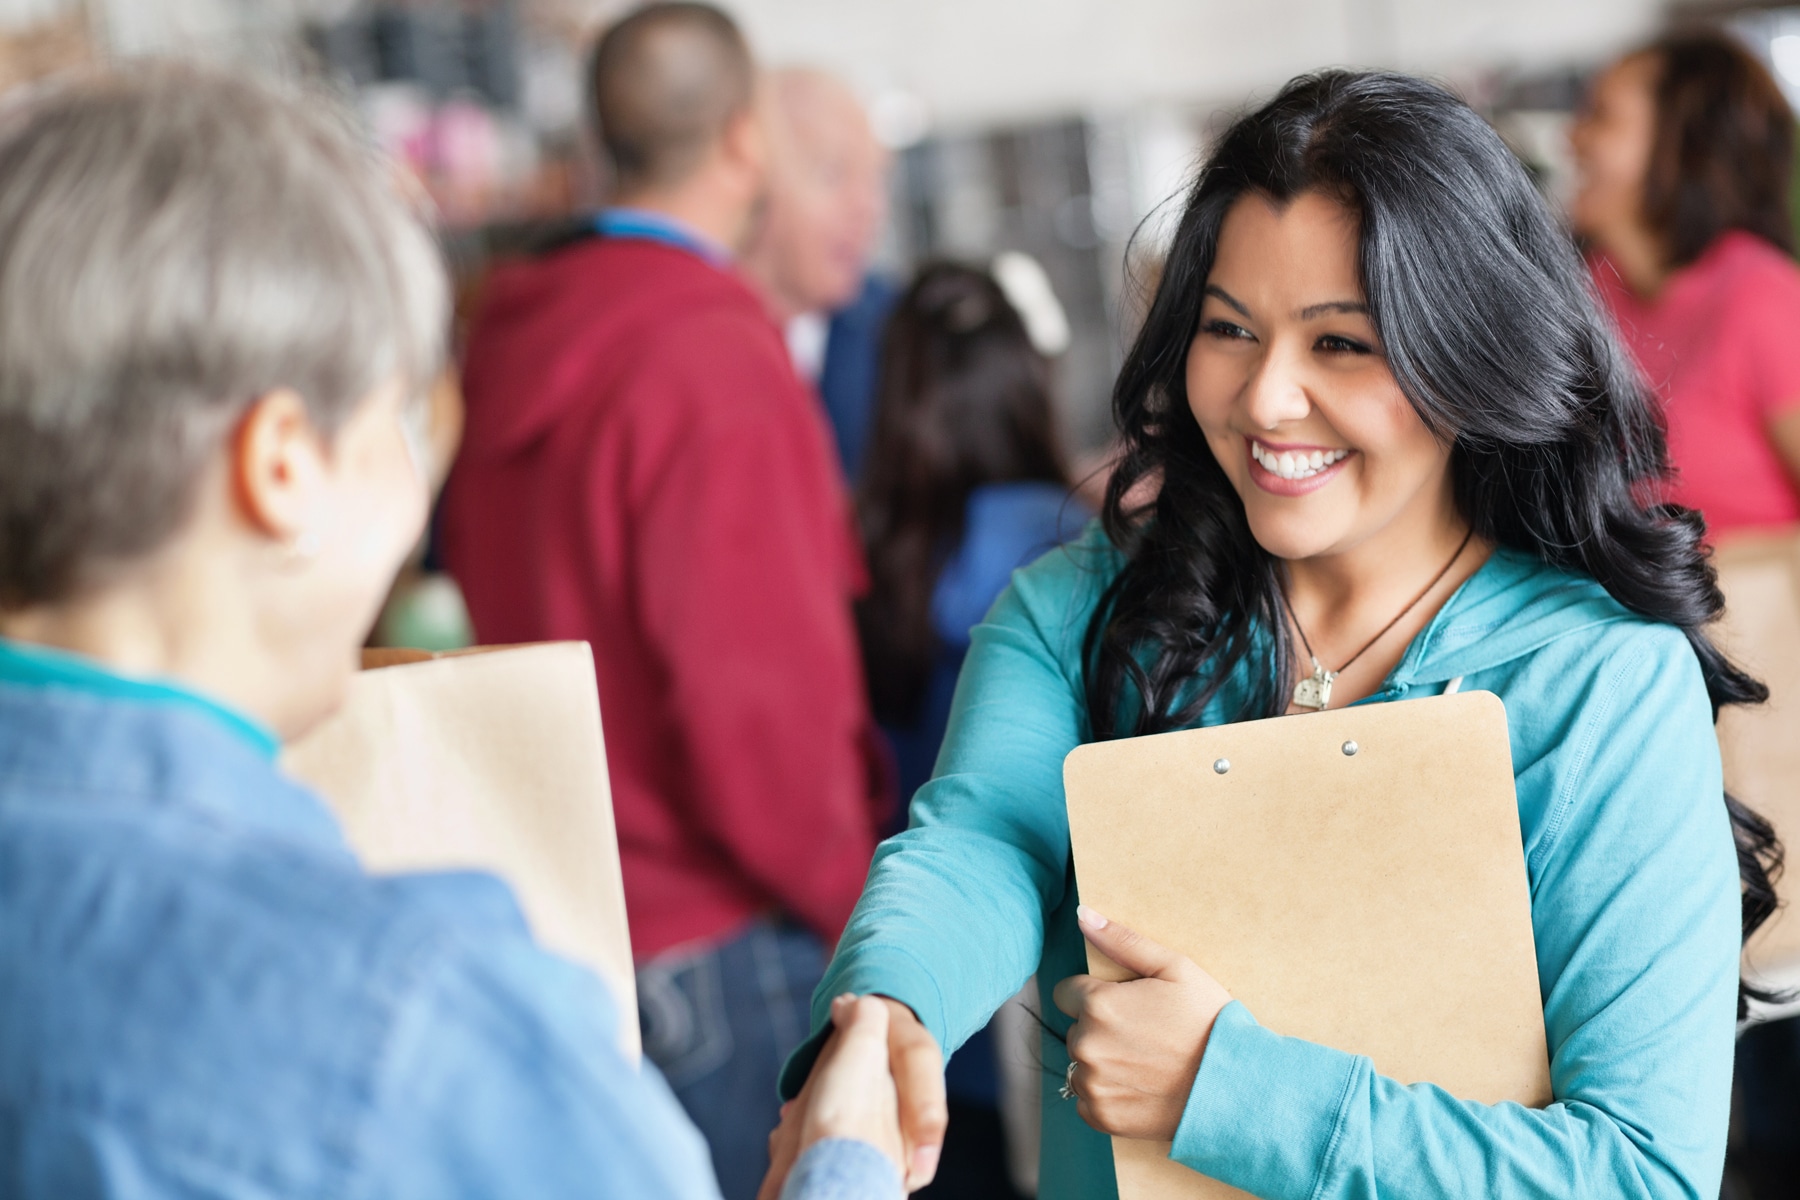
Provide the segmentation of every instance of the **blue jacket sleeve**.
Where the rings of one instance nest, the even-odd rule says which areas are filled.
[[[384,1072],[370,1194],[393,1198],[473,1198],[639,1196],[670,1200],[719,1200],[707,1148],[652,1065],[633,1066],[617,1047],[615,1009],[604,987],[591,974],[538,948],[521,929],[515,936],[483,937],[420,960],[420,979],[395,1023]]]
[[[390,1198],[582,1197],[645,1197],[657,1200],[719,1200],[708,1148],[652,1064],[632,1065],[617,1048],[614,1007],[606,990],[590,973],[542,951],[520,930],[516,936],[489,938],[430,959],[421,967],[423,978],[396,1025],[374,1146],[371,1195]],[[870,1144],[829,1138],[807,1148],[791,1174],[781,1200],[902,1200],[901,1178],[892,1164]]]
[[[1710,709],[1696,659],[1677,630],[1641,627],[1593,670],[1566,679],[1580,715],[1541,767],[1549,797],[1540,835],[1528,846],[1534,922],[1555,1102],[1543,1110],[1463,1102],[1430,1085],[1406,1086],[1377,1074],[1367,1059],[1272,1033],[1236,1003],[1220,1014],[1171,1152],[1178,1161],[1270,1200],[1330,1200],[1379,1194],[1408,1197],[1698,1197],[1718,1194],[1729,1103],[1739,936],[1739,889]]]
[[[902,1181],[895,1166],[870,1143],[833,1137],[814,1143],[798,1159],[781,1192],[781,1200],[901,1200],[904,1195]]]
[[[973,634],[935,776],[914,797],[910,828],[879,847],[869,880],[813,1003],[814,1037],[791,1059],[781,1081],[784,1095],[793,1096],[806,1078],[828,1022],[830,998],[846,991],[887,995],[911,1007],[948,1055],[977,1031],[1035,970],[1043,948],[1046,914],[1061,905],[1069,868],[1069,838],[1061,775],[1062,760],[1085,737],[1085,711],[1078,675],[1063,664],[1078,663],[1083,621],[1103,580],[1086,563],[1093,551],[1078,544],[1053,553],[1017,576]]]

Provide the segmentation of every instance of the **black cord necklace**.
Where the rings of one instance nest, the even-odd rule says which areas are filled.
[[[1433,591],[1458,560],[1471,539],[1473,532],[1472,526],[1451,558],[1424,589],[1379,632],[1335,671],[1327,671],[1313,651],[1306,634],[1288,600],[1284,588],[1281,593],[1284,606],[1299,635],[1313,666],[1313,674],[1299,681],[1294,687],[1292,699],[1293,706],[1323,711],[1328,705],[1333,681],[1383,638]]]

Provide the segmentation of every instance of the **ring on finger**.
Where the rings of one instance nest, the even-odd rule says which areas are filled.
[[[1061,1087],[1059,1093],[1060,1097],[1065,1100],[1073,1100],[1078,1099],[1074,1086],[1074,1079],[1077,1063],[1071,1060],[1066,1070],[1064,1082]]]

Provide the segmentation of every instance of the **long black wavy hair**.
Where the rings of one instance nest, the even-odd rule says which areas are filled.
[[[1455,501],[1476,535],[1592,577],[1628,610],[1684,630],[1699,660],[1713,707],[1765,701],[1767,688],[1724,657],[1705,630],[1724,608],[1698,513],[1653,499],[1669,464],[1657,404],[1602,319],[1575,249],[1513,154],[1474,110],[1437,85],[1395,74],[1331,72],[1301,77],[1229,129],[1192,185],[1152,306],[1122,368],[1112,402],[1124,449],[1109,483],[1101,519],[1129,561],[1106,592],[1086,631],[1087,705],[1097,738],[1155,733],[1189,726],[1235,674],[1250,680],[1236,720],[1284,713],[1296,660],[1281,606],[1281,563],[1255,542],[1240,499],[1209,449],[1187,402],[1185,368],[1224,219],[1238,198],[1254,192],[1281,203],[1312,190],[1346,203],[1360,218],[1360,277],[1388,365],[1426,426],[1451,444]],[[1738,852],[1746,939],[1773,912],[1782,851],[1768,822],[1727,794]],[[1740,1006],[1764,994],[1740,983]]]

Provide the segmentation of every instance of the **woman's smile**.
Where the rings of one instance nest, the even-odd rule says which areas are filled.
[[[1245,437],[1249,460],[1248,472],[1251,480],[1261,489],[1274,495],[1295,496],[1306,494],[1322,488],[1339,474],[1343,463],[1355,452],[1346,448],[1272,443],[1253,437]]]

